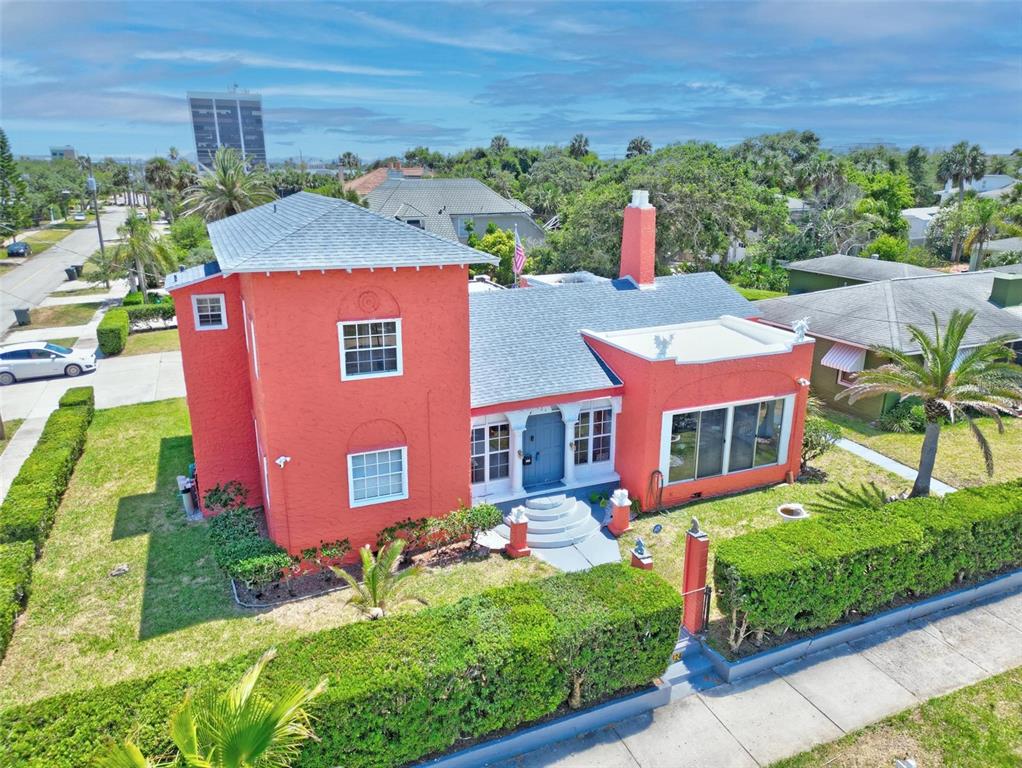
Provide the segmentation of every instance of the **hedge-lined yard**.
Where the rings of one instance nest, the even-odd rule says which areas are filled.
[[[405,764],[497,730],[514,728],[561,709],[574,697],[581,707],[644,685],[664,671],[675,643],[682,605],[679,594],[655,574],[614,564],[470,596],[454,604],[375,622],[364,622],[318,633],[280,646],[261,683],[279,691],[289,684],[313,685],[322,675],[329,679],[327,690],[310,708],[319,741],[308,742],[295,765],[309,767],[388,768]],[[101,689],[69,694],[0,713],[0,731],[6,735],[0,758],[25,766],[78,768],[111,739],[132,735],[147,754],[163,754],[168,747],[166,720],[189,685],[222,690],[256,657],[250,653],[215,666],[181,670]]]
[[[788,630],[801,631],[823,629],[847,617],[873,613],[902,598],[914,598],[938,592],[962,580],[992,574],[1005,567],[1022,565],[1022,479],[1003,484],[962,490],[944,497],[919,498],[891,503],[881,508],[829,513],[810,520],[773,527],[718,543],[714,568],[714,585],[718,608],[730,621],[733,645],[748,632],[765,631],[780,635]]]
[[[108,310],[97,327],[97,338],[100,351],[107,356],[114,356],[123,351],[128,337],[130,324],[127,310],[118,308]]]
[[[206,526],[186,523],[174,480],[193,460],[187,407],[183,398],[96,411],[86,446],[40,560],[34,566],[31,598],[0,670],[0,708],[64,692],[101,686],[181,667],[211,663],[229,653],[241,653],[283,643],[315,631],[359,621],[358,611],[346,605],[347,595],[341,591],[264,611],[245,610],[233,604],[228,579],[215,564]],[[490,588],[547,577],[554,569],[535,558],[512,560],[496,555],[430,571],[418,577],[409,592],[435,607]],[[128,573],[111,578],[110,571],[122,562],[129,566]],[[414,602],[399,609],[401,615],[420,609]]]
[[[28,596],[31,579],[32,564],[35,558],[35,547],[32,541],[23,541],[4,544],[0,544],[0,659],[2,659],[12,635],[16,618],[23,608]]]

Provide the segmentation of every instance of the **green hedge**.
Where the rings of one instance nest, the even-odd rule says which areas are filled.
[[[59,407],[76,407],[83,406],[93,410],[95,405],[94,388],[91,386],[82,386],[69,388],[61,397],[59,401]]]
[[[788,629],[803,631],[826,627],[854,613],[867,614],[883,608],[899,598],[933,594],[962,579],[990,574],[1012,565],[1022,565],[1022,479],[1003,484],[962,490],[941,498],[931,497],[894,502],[879,509],[821,515],[807,521],[781,525],[728,539],[716,546],[714,578],[718,607],[733,625],[744,623],[749,631],[765,630],[780,633]]]
[[[230,576],[244,582],[251,587],[262,585],[279,578],[282,571],[291,565],[291,558],[284,549],[262,535],[254,517],[254,510],[245,506],[222,512],[211,518],[209,524],[209,536],[217,565]]]
[[[171,302],[163,302],[127,307],[125,310],[131,324],[149,323],[156,320],[167,321],[172,319],[176,316],[175,305]]]
[[[0,508],[0,543],[30,540],[40,549],[48,534],[58,506],[69,482],[75,466],[84,446],[87,429],[92,419],[93,411],[89,406],[59,407],[49,418],[35,447],[22,466]]]
[[[282,644],[260,683],[278,690],[295,683],[310,685],[326,674],[329,688],[310,708],[319,742],[308,742],[295,765],[305,768],[386,768],[403,765],[500,729],[511,729],[553,713],[566,704],[576,679],[585,705],[647,684],[665,670],[677,638],[682,600],[675,590],[654,574],[612,563],[587,571],[487,591],[448,606],[322,631]],[[148,755],[168,750],[167,720],[188,687],[197,685],[223,691],[259,654],[254,652],[214,666],[178,670],[101,689],[70,693],[0,712],[0,760],[23,766],[58,768],[84,765],[111,739],[133,735]]]
[[[0,661],[4,656],[14,629],[14,622],[24,606],[28,596],[35,551],[34,544],[30,541],[24,541],[4,544],[0,544]]]
[[[117,308],[108,310],[97,327],[97,336],[100,349],[104,355],[109,356],[117,355],[123,350],[126,343],[130,325],[128,311],[124,309]]]

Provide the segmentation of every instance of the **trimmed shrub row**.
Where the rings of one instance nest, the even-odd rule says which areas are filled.
[[[647,684],[666,669],[677,635],[682,605],[680,595],[657,575],[613,563],[587,571],[491,590],[450,605],[319,632],[282,644],[260,683],[278,691],[296,683],[311,685],[326,674],[329,688],[310,708],[319,741],[307,743],[295,765],[307,768],[386,768],[403,765],[497,730],[514,728],[557,711],[575,694],[583,706]],[[131,735],[147,754],[162,754],[168,749],[167,719],[191,685],[222,691],[259,655],[255,651],[218,665],[178,670],[101,689],[74,692],[0,712],[0,731],[4,736],[0,757],[18,765],[57,768],[84,765],[112,739]]]
[[[113,356],[122,352],[126,343],[130,326],[128,313],[127,309],[115,308],[107,311],[97,327],[97,336],[100,350],[107,356]]]
[[[876,509],[822,515],[797,524],[781,525],[728,539],[718,544],[713,572],[718,606],[731,623],[731,646],[736,649],[746,633],[764,631],[782,633],[789,629],[799,631],[825,628],[854,613],[870,614],[901,598],[928,595],[953,585],[956,581],[993,573],[1011,565],[1022,565],[1022,479],[997,485],[962,490],[941,498],[933,497],[898,501]]]
[[[59,407],[49,418],[32,453],[28,456],[14,480],[0,509],[0,543],[30,540],[40,549],[50,530],[55,514],[84,446],[87,429],[92,419],[93,409],[89,406]]]
[[[0,660],[2,660],[13,633],[15,620],[27,601],[31,577],[31,570],[35,555],[35,547],[32,541],[24,541],[4,544],[0,544]]]
[[[126,311],[131,324],[150,323],[157,320],[168,321],[173,319],[176,315],[175,306],[173,302],[169,302],[152,303],[141,305],[128,307],[123,311]]]
[[[122,307],[138,306],[143,304],[142,293],[138,290],[127,293],[122,300]],[[167,295],[154,291],[149,291],[147,296],[148,302],[153,303],[165,302],[172,303],[172,299]]]
[[[82,386],[69,388],[61,397],[59,401],[59,408],[84,406],[91,410],[94,409],[95,404],[94,389],[92,386]]]
[[[209,519],[209,537],[217,565],[231,577],[243,582],[250,587],[266,584],[280,577],[282,571],[292,565],[292,559],[284,549],[262,535],[254,517],[254,509],[242,506],[221,512]]]

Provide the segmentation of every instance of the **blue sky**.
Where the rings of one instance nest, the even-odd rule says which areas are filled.
[[[529,145],[563,144],[581,130],[600,154],[622,155],[629,138],[642,133],[656,145],[695,138],[731,144],[748,136],[793,128],[815,130],[829,146],[878,141],[939,147],[967,138],[996,153],[1022,145],[1022,2],[884,3],[791,2],[637,3],[423,2],[419,3],[89,2],[4,2],[0,6],[1,119],[17,154],[46,154],[50,145],[70,144],[94,156],[149,156],[173,146],[194,153],[185,90],[222,90],[234,84],[263,94],[269,157],[334,157],[347,149],[371,159],[421,144],[444,151],[488,142],[496,132]]]

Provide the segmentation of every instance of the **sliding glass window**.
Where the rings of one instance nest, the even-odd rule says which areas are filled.
[[[779,398],[761,402],[674,414],[670,419],[667,483],[673,483],[714,476],[778,463],[781,459],[781,442],[785,416],[785,398]]]

